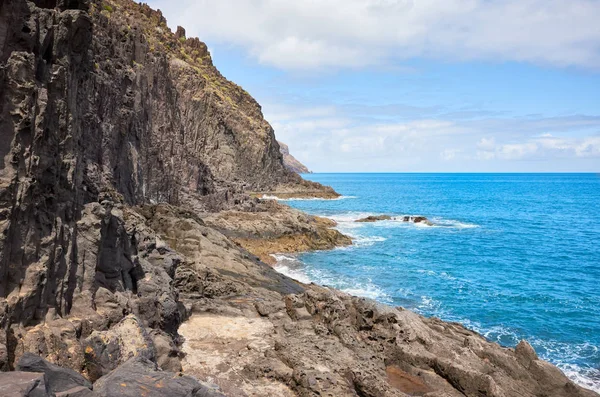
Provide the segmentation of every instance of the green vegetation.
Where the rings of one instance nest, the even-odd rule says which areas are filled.
[[[104,10],[110,13],[112,13],[114,11],[112,6],[108,5],[109,4],[104,4],[103,7]]]

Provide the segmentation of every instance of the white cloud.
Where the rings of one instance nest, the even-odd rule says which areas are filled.
[[[573,159],[580,158],[596,158],[600,159],[600,136],[591,136],[580,138],[555,137],[550,134],[542,134],[541,136],[528,139],[518,143],[509,143],[498,145],[495,142],[494,138],[488,139],[482,138],[478,145],[477,158],[481,160],[491,160],[496,159],[509,160],[513,160],[553,158],[569,158]]]
[[[189,35],[197,35],[204,40],[240,46],[262,63],[285,69],[344,68],[356,68],[373,65],[389,64],[391,60],[423,56],[447,60],[467,60],[472,59],[522,61],[543,64],[592,68],[600,68],[600,2],[596,0],[324,0],[317,1],[261,0],[186,0],[175,2],[163,0],[156,0],[151,3],[162,9],[170,20],[171,25],[178,24],[187,27]]]
[[[472,120],[448,120],[433,118],[383,122],[379,118],[366,119],[355,114],[364,114],[358,105],[351,107],[320,106],[316,107],[267,103],[264,107],[266,117],[274,126],[278,139],[288,144],[295,157],[317,172],[414,171],[434,172],[443,171],[563,171],[598,170],[600,163],[600,117],[576,116],[549,118],[503,118]],[[557,132],[552,134],[540,132],[542,128]],[[534,165],[524,165],[527,161]]]

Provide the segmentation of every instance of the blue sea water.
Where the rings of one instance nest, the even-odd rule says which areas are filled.
[[[592,174],[311,174],[304,177],[333,187],[345,197],[339,200],[291,200],[287,204],[313,214],[329,217],[338,221],[338,229],[356,239],[352,247],[290,256],[279,255],[277,269],[304,282],[311,281],[332,286],[353,294],[412,309],[424,315],[460,322],[501,345],[513,347],[522,339],[527,339],[542,357],[557,365],[577,383],[600,392],[600,175]],[[353,222],[362,217],[373,214],[406,215],[424,215],[434,222],[435,226],[416,225],[394,220],[368,224]]]

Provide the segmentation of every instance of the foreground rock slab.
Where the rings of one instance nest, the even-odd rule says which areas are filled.
[[[93,385],[80,374],[70,369],[62,368],[56,365],[52,364],[38,356],[27,352],[19,361],[17,367],[17,371],[33,373],[41,373],[45,375],[45,382],[47,390],[52,393],[58,393],[81,388],[91,390]]]
[[[50,391],[48,389],[45,380],[45,375],[41,373],[22,372],[18,371],[16,372],[4,373],[0,373],[0,397],[51,397]]]
[[[132,359],[96,382],[94,386],[95,393],[102,397],[162,397],[166,396],[173,397],[226,397],[214,389],[202,384],[192,377],[159,370],[155,363],[141,357]]]

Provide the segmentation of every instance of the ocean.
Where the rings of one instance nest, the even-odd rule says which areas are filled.
[[[541,357],[558,366],[578,384],[600,392],[600,175],[594,174],[309,174],[302,177],[331,186],[344,196],[336,200],[287,200],[286,204],[313,214],[337,220],[339,230],[353,237],[355,244],[351,247],[292,255],[278,255],[277,270],[301,281],[328,285],[352,294],[411,309],[424,315],[459,322],[504,346],[513,347],[522,339],[528,340]],[[366,216],[380,214],[396,216],[421,215],[430,219],[435,225],[410,224],[396,220],[367,224],[353,221]]]

